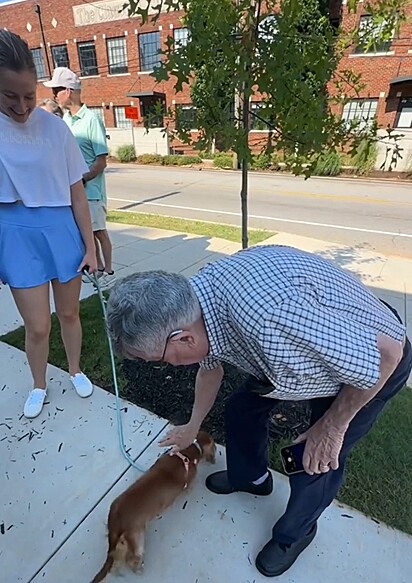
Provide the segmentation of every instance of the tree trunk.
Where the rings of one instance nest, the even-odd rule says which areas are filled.
[[[245,154],[241,162],[242,177],[241,180],[241,205],[242,227],[242,248],[245,249],[248,247],[248,168],[249,164],[247,156]],[[242,107],[242,124],[245,135],[244,138],[247,145],[249,134],[249,93],[245,87],[243,91],[242,100],[243,100]]]

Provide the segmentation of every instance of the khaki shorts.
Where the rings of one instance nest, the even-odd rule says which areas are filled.
[[[88,201],[89,205],[90,212],[92,225],[92,229],[95,233],[95,231],[106,230],[106,222],[107,210],[105,201]]]

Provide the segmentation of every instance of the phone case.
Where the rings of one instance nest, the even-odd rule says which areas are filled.
[[[298,444],[293,444],[280,449],[282,463],[284,470],[287,475],[292,475],[298,473],[304,472],[303,463],[303,456],[305,445],[305,443],[300,443]]]

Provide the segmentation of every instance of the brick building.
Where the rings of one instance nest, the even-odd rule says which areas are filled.
[[[160,58],[157,50],[165,48],[168,36],[173,36],[177,47],[187,41],[187,31],[182,25],[180,13],[163,14],[156,24],[142,24],[139,18],[129,18],[123,8],[124,0],[101,0],[92,4],[87,0],[8,0],[0,4],[0,26],[18,33],[28,41],[33,52],[39,79],[39,98],[50,96],[50,92],[43,87],[41,81],[47,78],[55,66],[68,66],[82,77],[84,101],[102,115],[107,128],[130,128],[132,121],[125,119],[125,107],[130,105],[139,107],[140,120],[133,125],[143,125],[141,120],[159,100],[167,108],[177,106],[190,119],[193,115],[188,88],[184,93],[175,94],[172,81],[156,84],[150,73]],[[411,17],[392,41],[384,46],[374,47],[367,52],[360,47],[350,47],[340,66],[362,74],[365,89],[344,106],[342,114],[345,119],[360,117],[366,122],[376,116],[380,125],[409,129],[412,124],[412,6],[408,8]],[[363,2],[359,2],[357,13],[348,15],[346,0],[334,1],[330,5],[333,24],[341,22],[344,29],[363,28],[369,18],[363,8]],[[259,134],[265,130],[257,124],[253,129],[251,140],[259,142]],[[158,125],[162,126],[164,120],[158,119]]]
[[[55,66],[68,66],[81,77],[84,101],[102,115],[107,127],[130,128],[131,122],[125,119],[125,106],[138,106],[142,117],[160,100],[168,107],[175,103],[190,106],[189,92],[175,95],[172,81],[156,84],[150,73],[160,58],[158,51],[165,48],[165,43],[169,35],[173,36],[177,45],[187,41],[187,30],[182,26],[179,13],[164,14],[158,23],[142,25],[139,18],[128,18],[127,11],[122,10],[125,0],[103,0],[92,4],[85,0],[11,0],[0,4],[0,26],[17,33],[27,40],[33,53],[39,80],[38,98],[50,97],[50,91],[43,87],[41,82],[49,77]]]
[[[364,87],[360,94],[359,98],[355,98],[344,106],[342,114],[345,119],[360,117],[366,121],[376,116],[379,126],[410,129],[412,125],[412,4],[407,9],[407,22],[401,26],[399,33],[394,36],[391,42],[373,47],[366,51],[361,46],[349,48],[341,63],[341,67],[361,74]],[[359,31],[368,26],[368,17],[363,8],[363,2],[359,2],[356,14],[348,14],[345,0],[343,0],[341,12],[342,25],[344,29],[349,30],[358,29]]]

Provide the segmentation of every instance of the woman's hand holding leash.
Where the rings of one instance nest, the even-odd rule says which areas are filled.
[[[93,251],[86,251],[86,252],[80,265],[78,269],[79,274],[85,270],[90,274],[90,275],[96,272],[98,267],[97,264],[97,260],[95,250],[91,250]]]

